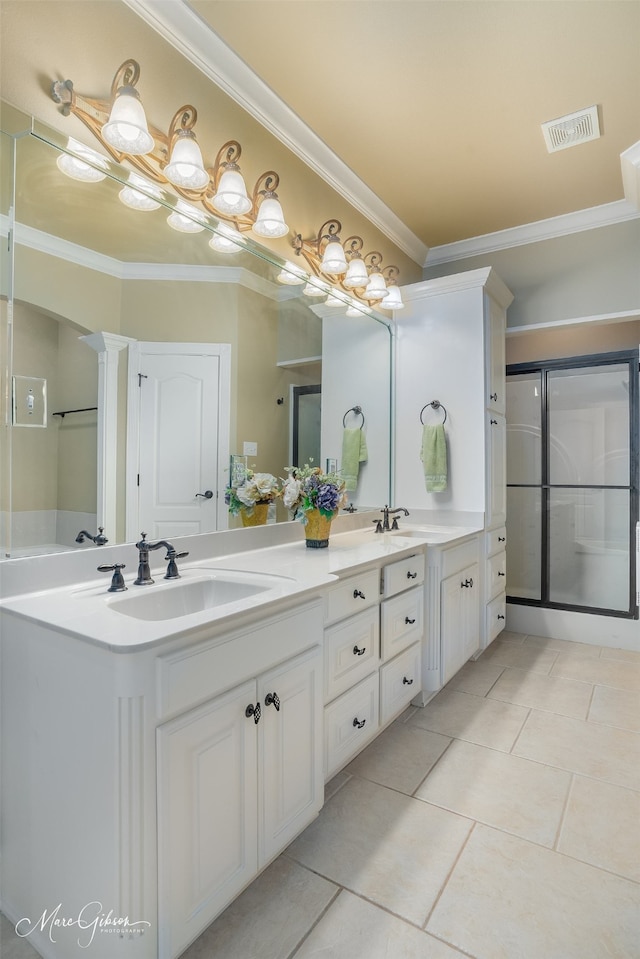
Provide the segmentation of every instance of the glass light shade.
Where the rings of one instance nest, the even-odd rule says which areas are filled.
[[[388,294],[381,306],[384,310],[399,310],[404,308],[404,304],[401,297],[400,291],[397,285],[393,285],[388,288]]]
[[[286,261],[283,267],[277,277],[277,281],[285,285],[301,285],[307,282],[307,274],[301,271],[299,267],[290,261]]]
[[[351,289],[366,287],[369,277],[366,265],[361,257],[357,257],[350,260],[345,278],[342,282],[346,288]]]
[[[284,236],[288,233],[289,229],[285,222],[282,208],[280,203],[276,197],[270,197],[268,196],[263,199],[259,209],[257,218],[251,230],[259,236],[272,238]]]
[[[303,290],[303,294],[309,297],[321,297],[326,296],[328,291],[326,287],[324,288],[318,285],[318,281],[317,280],[315,284],[308,281]]]
[[[237,216],[246,213],[251,209],[252,203],[248,196],[243,178],[239,170],[227,169],[221,176],[216,193],[211,202],[215,209],[219,212]]]
[[[128,182],[119,193],[119,198],[123,204],[135,210],[144,212],[158,209],[162,204],[152,197],[162,198],[163,194],[161,190],[141,176],[135,173],[131,173],[128,179]]]
[[[61,172],[74,179],[89,182],[99,182],[105,178],[106,173],[101,171],[107,169],[107,161],[99,154],[73,138],[68,139],[68,149],[72,152],[68,154],[61,154],[56,161]],[[97,170],[94,165],[103,168]]]
[[[176,209],[167,219],[168,224],[174,229],[180,232],[187,233],[197,233],[204,230],[205,218],[200,212],[190,205],[183,201],[178,201]]]
[[[131,155],[143,155],[153,150],[154,140],[148,130],[145,113],[137,91],[132,87],[123,87],[118,93],[112,107],[108,122],[102,128],[102,135],[107,142],[118,151]]]
[[[333,290],[329,295],[326,301],[325,305],[332,307],[343,307],[347,304],[347,300],[342,297],[338,295]]]
[[[193,190],[203,189],[209,182],[209,175],[204,168],[201,152],[193,133],[185,130],[179,132],[173,147],[169,163],[164,169],[164,174],[170,182],[177,186]]]
[[[371,273],[368,284],[362,295],[366,299],[377,301],[387,297],[389,292],[386,286],[385,280],[381,273]]]
[[[225,224],[220,224],[216,227],[216,231],[209,242],[209,246],[218,252],[230,254],[241,252],[242,247],[245,243],[245,239],[237,229],[233,226]]]
[[[365,305],[354,300],[352,300],[350,305],[346,311],[346,315],[350,317],[360,317],[364,314],[370,314],[372,311],[371,307]]]
[[[326,245],[320,269],[325,273],[337,275],[347,272],[347,264],[344,251],[340,242],[333,240]]]

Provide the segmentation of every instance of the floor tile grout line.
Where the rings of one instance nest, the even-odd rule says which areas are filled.
[[[595,696],[596,684],[592,684],[592,689],[591,694],[586,712],[585,721],[589,722],[589,714],[590,714]]]
[[[334,895],[321,912],[312,923],[286,958],[287,959],[293,959],[299,951],[304,943],[309,937],[313,931],[326,915],[333,905],[344,891],[344,887],[334,883],[337,887]]]
[[[454,742],[459,740],[451,739],[443,751],[414,790],[410,795],[410,798],[420,798],[415,795],[438,765],[449,750]]]
[[[523,732],[526,725],[530,718],[534,708],[529,707],[527,713],[515,738],[508,753],[510,755],[515,755],[514,750]],[[526,758],[525,756],[520,758]]]
[[[568,808],[575,780],[576,774],[577,773],[571,772],[569,782],[561,813],[556,831],[552,848],[554,852],[559,852],[558,847]]]
[[[471,827],[461,847],[438,892],[421,928],[426,932],[428,924],[438,904],[461,857],[467,845],[477,826],[477,822],[473,820],[469,820],[471,823]]]

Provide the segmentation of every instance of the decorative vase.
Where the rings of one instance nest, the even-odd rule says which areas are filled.
[[[320,512],[318,509],[313,509],[306,512],[307,522],[304,528],[307,548],[326,548],[329,544],[329,537],[332,521],[337,512],[336,510],[328,517]]]
[[[250,516],[244,508],[240,513],[243,527],[250,527],[267,524],[267,520],[269,505],[268,503],[256,503]]]

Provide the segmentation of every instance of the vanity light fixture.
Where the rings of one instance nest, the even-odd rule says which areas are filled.
[[[203,165],[202,155],[193,130],[197,117],[197,111],[192,105],[186,105],[173,118],[169,134],[171,149],[170,161],[164,169],[164,174],[172,185],[195,191],[204,189],[209,182],[209,175]]]
[[[216,227],[213,235],[209,242],[209,246],[216,251],[229,254],[233,254],[241,252],[242,248],[245,244],[245,239],[239,231],[232,225],[221,223]]]
[[[206,217],[198,210],[190,204],[182,200],[178,200],[175,210],[168,216],[167,222],[175,231],[186,233],[198,233],[203,231],[207,222]]]
[[[308,279],[308,275],[300,270],[298,266],[290,261],[286,261],[276,278],[279,283],[292,286],[305,284]]]
[[[324,276],[359,298],[372,302],[378,302],[388,297],[389,293],[381,267],[382,257],[379,252],[372,252],[363,257],[364,242],[360,236],[350,236],[343,244],[340,239],[341,224],[338,220],[328,220],[322,226],[314,240],[304,240],[301,234],[297,234],[294,238],[293,244],[296,254],[303,256],[316,275]],[[396,277],[400,274],[396,267],[387,267],[388,275]]]
[[[272,238],[287,235],[288,229],[276,191],[279,184],[278,174],[273,171],[264,172],[258,179],[252,193],[248,192],[238,164],[242,146],[236,141],[230,140],[219,149],[213,169],[206,166],[193,129],[197,119],[197,110],[188,103],[174,114],[168,134],[148,125],[136,86],[140,76],[140,66],[136,60],[125,60],[113,78],[110,101],[89,98],[76,93],[71,80],[54,81],[51,94],[65,116],[72,114],[81,120],[118,163],[125,160],[141,174],[161,185],[171,184],[178,196],[187,201],[201,204],[207,212],[231,222],[241,231],[253,230],[259,236]]]
[[[70,152],[61,154],[56,161],[61,172],[73,179],[88,182],[98,182],[106,178],[107,160],[99,154],[73,138],[69,138],[67,148]]]
[[[388,294],[380,305],[384,310],[399,310],[405,308],[403,303],[399,287],[397,285],[397,279],[399,275],[399,271],[397,267],[393,266],[389,266],[382,271],[386,281]]]
[[[118,194],[122,203],[134,210],[147,212],[159,209],[162,204],[158,201],[163,199],[163,192],[156,186],[140,175],[133,172],[129,174],[128,182]]]
[[[102,127],[101,132],[105,141],[116,150],[130,155],[143,155],[148,153],[154,148],[154,140],[148,129],[146,117],[138,92],[135,87],[140,75],[140,66],[135,60],[127,60],[121,65],[113,79],[111,93],[111,108],[108,120]]]

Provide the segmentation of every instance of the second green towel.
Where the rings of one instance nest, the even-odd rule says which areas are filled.
[[[447,455],[445,430],[442,424],[423,426],[422,443],[420,456],[423,464],[427,492],[441,492],[446,490],[448,481],[447,470]]]

